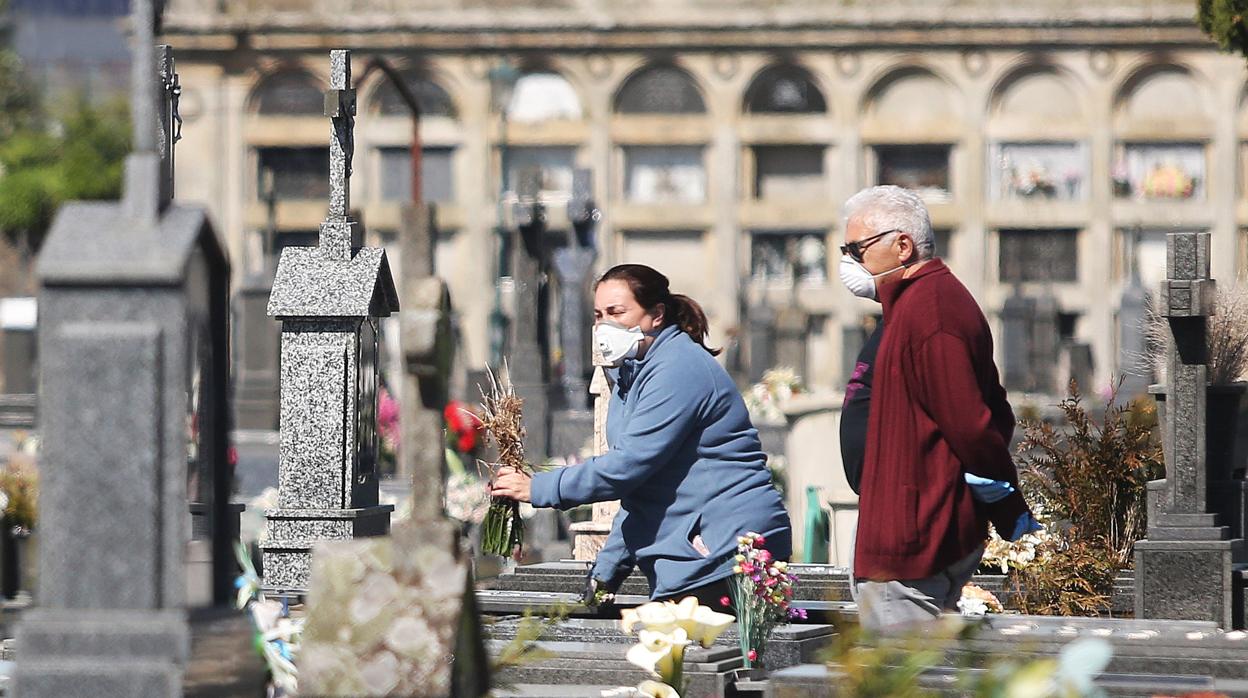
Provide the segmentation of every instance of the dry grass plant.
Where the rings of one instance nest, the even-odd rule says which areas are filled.
[[[1210,385],[1226,385],[1242,379],[1248,372],[1248,283],[1238,279],[1234,284],[1218,287],[1215,299],[1216,312],[1207,322],[1208,377]],[[1147,365],[1151,366],[1157,376],[1164,376],[1171,333],[1167,321],[1151,299],[1145,313],[1143,332],[1145,337]]]

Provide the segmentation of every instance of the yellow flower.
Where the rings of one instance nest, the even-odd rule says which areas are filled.
[[[742,567],[739,565],[735,565],[733,568],[733,573],[736,574],[740,574],[742,571]]]

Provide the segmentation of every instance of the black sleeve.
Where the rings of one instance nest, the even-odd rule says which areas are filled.
[[[855,369],[846,387],[846,395],[840,422],[840,444],[843,464],[848,485],[858,495],[864,459],[874,367],[884,325],[881,321],[864,344],[857,358]]]

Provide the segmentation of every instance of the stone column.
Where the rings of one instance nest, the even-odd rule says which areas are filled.
[[[1150,490],[1148,537],[1135,545],[1136,587],[1135,616],[1147,618],[1214,621],[1227,630],[1244,620],[1236,610],[1236,593],[1232,566],[1244,556],[1243,539],[1233,539],[1208,506],[1207,415],[1207,365],[1206,320],[1214,311],[1215,282],[1210,277],[1210,235],[1206,233],[1170,233],[1167,237],[1167,279],[1162,283],[1159,306],[1171,333],[1167,355],[1169,383],[1165,394],[1164,429],[1167,478]]]
[[[443,410],[448,399],[454,349],[451,322],[451,301],[446,281],[434,276],[433,261],[437,231],[431,206],[422,204],[405,207],[403,215],[402,261],[404,285],[403,312],[400,319],[404,383],[399,391],[402,435],[397,470],[398,477],[407,479],[430,475],[424,482],[414,482],[419,491],[429,492],[427,499],[440,511],[443,498],[432,493],[441,492],[444,463],[444,426]],[[432,474],[437,472],[437,483],[433,482]]]

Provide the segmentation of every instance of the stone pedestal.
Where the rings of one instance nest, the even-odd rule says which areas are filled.
[[[1237,590],[1234,577],[1234,563],[1244,555],[1243,539],[1221,540],[1154,540],[1155,534],[1150,531],[1150,539],[1137,542],[1135,547],[1136,583],[1136,615],[1142,618],[1186,620],[1212,620],[1225,629],[1244,627],[1242,589]],[[1170,535],[1225,535],[1220,527],[1201,527],[1176,530]]]

